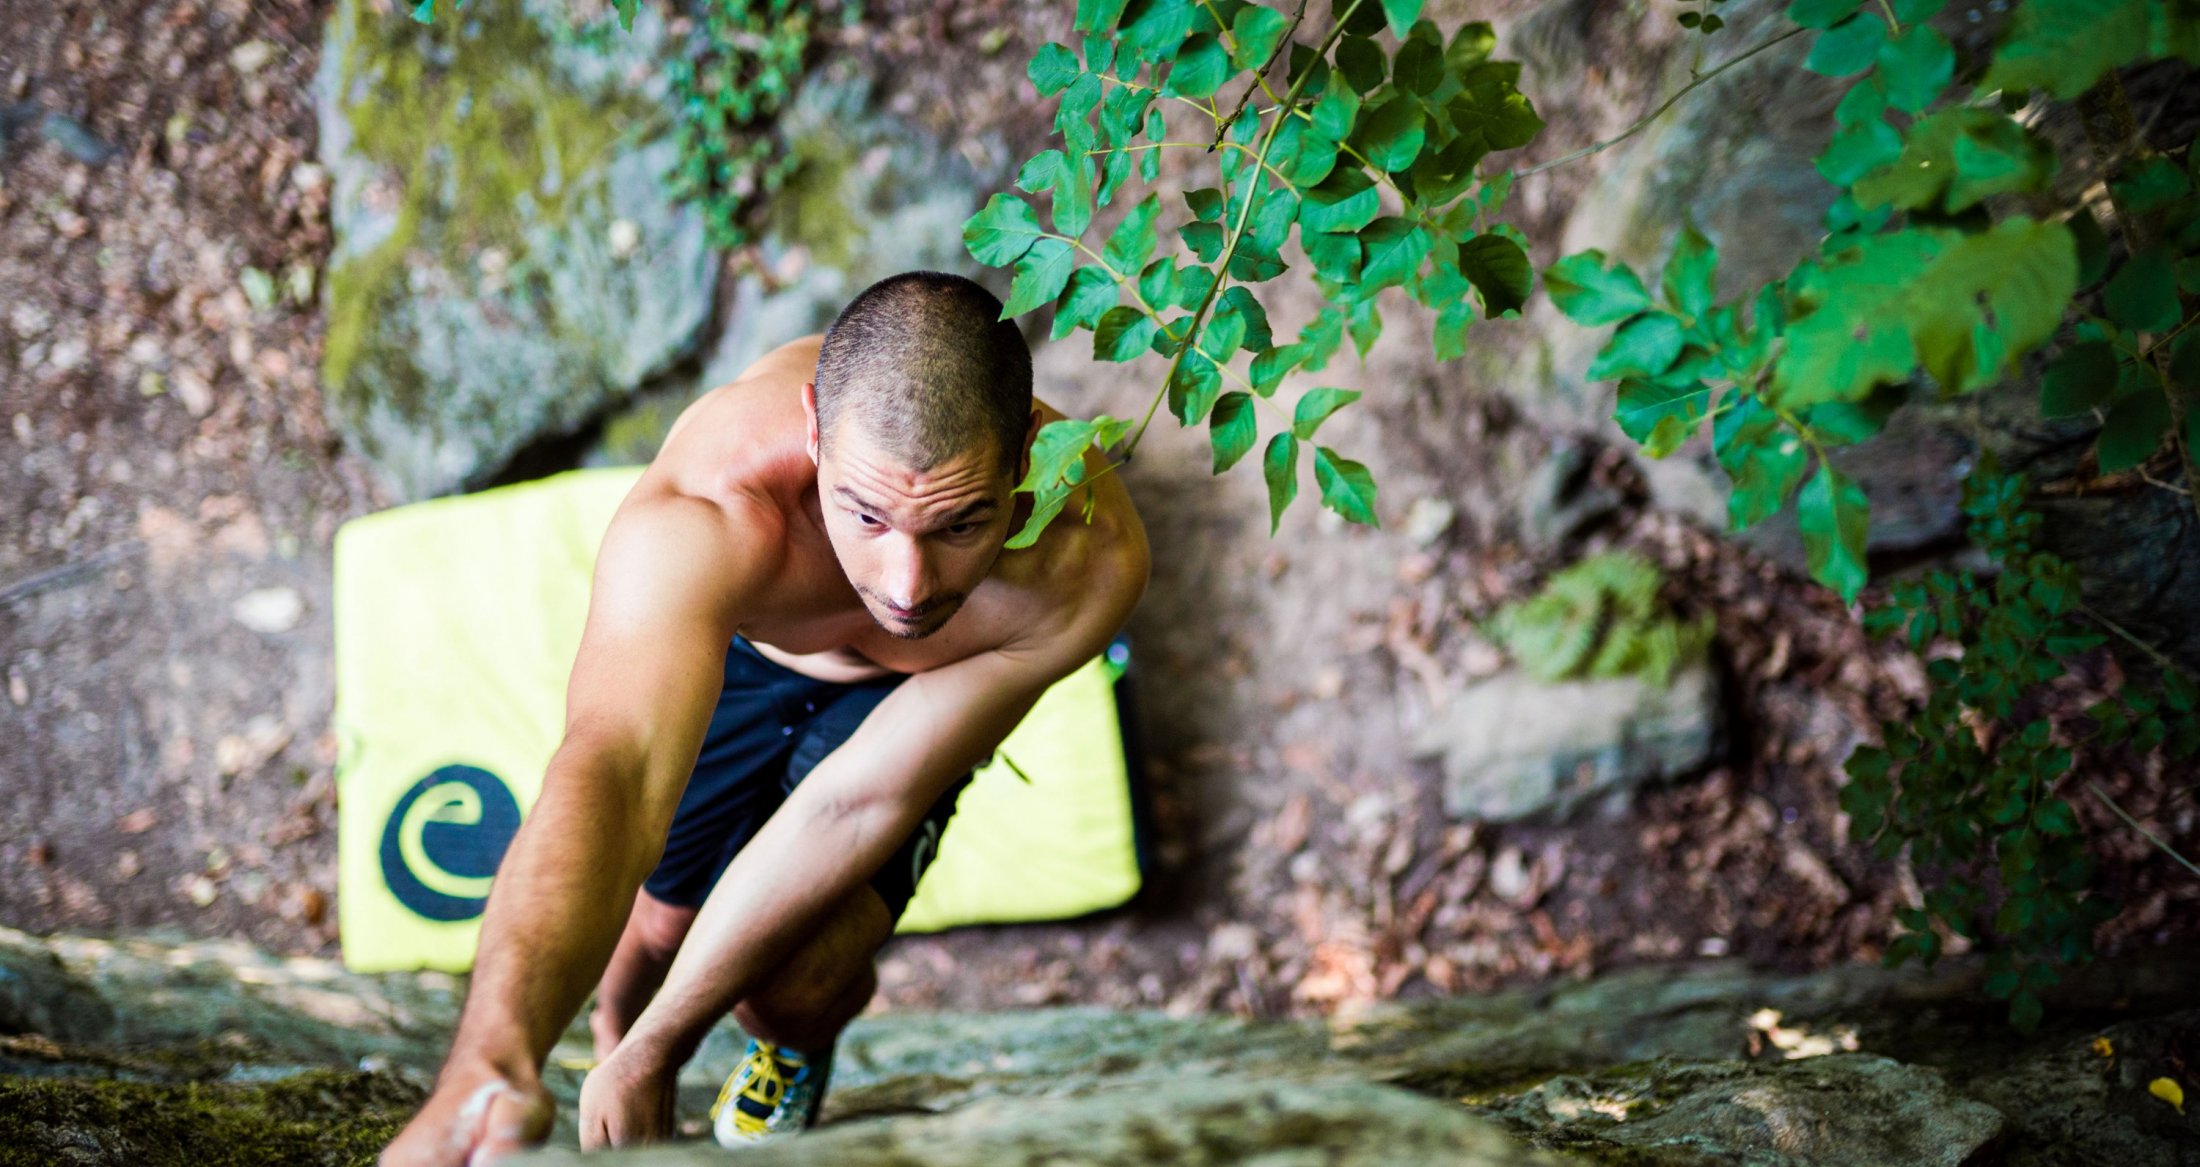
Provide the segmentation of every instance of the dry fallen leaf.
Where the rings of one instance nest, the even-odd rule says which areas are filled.
[[[2184,1112],[2184,1093],[2180,1084],[2173,1079],[2162,1077],[2153,1080],[2149,1085],[2149,1093],[2173,1106],[2181,1116]]]
[[[152,808],[141,808],[126,815],[117,820],[115,828],[119,833],[132,835],[141,834],[149,830],[157,824],[157,816]]]

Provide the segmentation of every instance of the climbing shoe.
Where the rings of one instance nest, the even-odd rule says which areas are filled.
[[[710,1112],[715,1140],[723,1147],[735,1148],[808,1129],[814,1124],[830,1077],[832,1050],[814,1059],[792,1049],[751,1039],[739,1064],[725,1082]]]

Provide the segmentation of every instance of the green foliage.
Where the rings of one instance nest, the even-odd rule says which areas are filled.
[[[1506,605],[1491,619],[1488,631],[1532,674],[1548,682],[1581,677],[1646,676],[1663,685],[1676,667],[1700,656],[1713,636],[1711,617],[1686,622],[1676,619],[1658,597],[1664,579],[1655,565],[1633,553],[1609,552],[1587,557],[1552,576],[1537,595]]]
[[[1881,726],[1881,745],[1861,747],[1850,756],[1841,802],[1856,832],[1889,858],[1907,849],[1913,864],[1946,875],[1919,907],[1899,913],[1906,930],[1886,953],[1890,964],[1914,957],[1930,963],[1941,951],[1936,923],[1971,939],[1999,939],[1989,989],[2011,1002],[2011,1020],[2027,1030],[2040,1016],[2038,992],[2058,980],[2055,964],[2083,963],[2092,957],[2092,933],[2116,908],[2089,890],[2094,864],[2069,803],[2057,790],[2078,763],[2078,751],[2121,747],[2185,760],[2200,750],[2200,689],[2172,669],[2157,689],[2133,684],[2085,713],[2092,728],[2050,722],[2035,696],[2065,673],[2068,659],[2099,647],[2104,639],[2082,620],[2077,575],[2068,563],[2032,547],[2039,517],[2023,509],[2024,483],[1987,465],[1967,480],[1964,501],[1971,538],[1998,566],[1991,577],[1937,571],[1890,586],[1890,605],[1867,614],[1867,627],[1922,651],[1942,645],[1928,666],[1928,699],[1912,716]],[[1973,876],[1973,860],[1991,860],[1990,871]]]
[[[708,237],[714,246],[730,249],[748,241],[747,211],[781,187],[797,167],[795,158],[772,130],[773,121],[801,76],[814,27],[826,14],[820,5],[802,0],[698,0],[691,44],[667,64],[681,158],[671,178],[674,196],[697,204],[704,214]],[[850,23],[860,17],[860,0],[839,6],[839,18]],[[633,0],[620,0],[621,22],[630,26]]]
[[[1150,352],[1166,359],[1150,408],[1135,427],[1066,421],[1046,427],[1045,442],[1126,458],[1163,402],[1181,425],[1207,426],[1216,474],[1230,470],[1267,437],[1261,460],[1273,529],[1298,494],[1301,444],[1310,445],[1320,504],[1359,524],[1376,525],[1376,486],[1368,467],[1314,441],[1315,430],[1359,393],[1331,387],[1309,389],[1293,404],[1272,400],[1291,373],[1322,371],[1347,337],[1363,358],[1384,327],[1376,293],[1397,287],[1436,314],[1434,350],[1442,361],[1461,357],[1472,318],[1517,312],[1532,288],[1532,272],[1519,233],[1491,221],[1505,200],[1511,175],[1479,173],[1487,155],[1527,144],[1543,126],[1517,84],[1519,65],[1490,59],[1495,34],[1479,22],[1444,35],[1411,0],[1340,0],[1326,22],[1239,0],[1081,0],[1075,14],[1079,45],[1044,45],[1028,70],[1038,96],[1055,99],[1057,143],[1019,169],[1018,190],[1050,200],[1051,230],[1022,196],[997,194],[964,228],[973,258],[1015,271],[1005,317],[1054,305],[1053,335],[1090,330],[1096,359],[1129,362]],[[1281,253],[1294,234],[1309,261],[1305,272],[1327,303],[1290,341],[1275,336],[1257,287],[1291,272]],[[1132,182],[1152,183],[1164,148],[1219,153],[1220,185],[1188,192],[1181,218],[1152,194],[1129,199]],[[1017,488],[1034,495],[1033,517],[1016,538],[1031,541],[1087,480],[1082,459],[1048,458]],[[1119,197],[1131,203],[1097,244],[1085,238]],[[1167,136],[1170,119],[1195,130],[1181,139]]]

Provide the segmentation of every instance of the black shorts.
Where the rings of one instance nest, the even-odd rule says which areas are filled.
[[[896,675],[855,683],[833,683],[810,678],[764,658],[744,639],[736,637],[727,651],[722,690],[695,767],[670,825],[662,858],[643,886],[656,899],[680,907],[699,908],[729,863],[810,770],[853,734],[860,722],[907,676]],[[965,774],[938,799],[911,834],[869,881],[897,922],[936,852],[939,838],[970,775]]]

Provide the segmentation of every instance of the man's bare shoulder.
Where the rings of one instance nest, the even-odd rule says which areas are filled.
[[[784,547],[777,510],[738,494],[714,498],[683,494],[665,483],[644,479],[618,510],[607,531],[597,561],[596,588],[608,604],[643,619],[657,612],[726,624],[729,631],[777,572]]]

